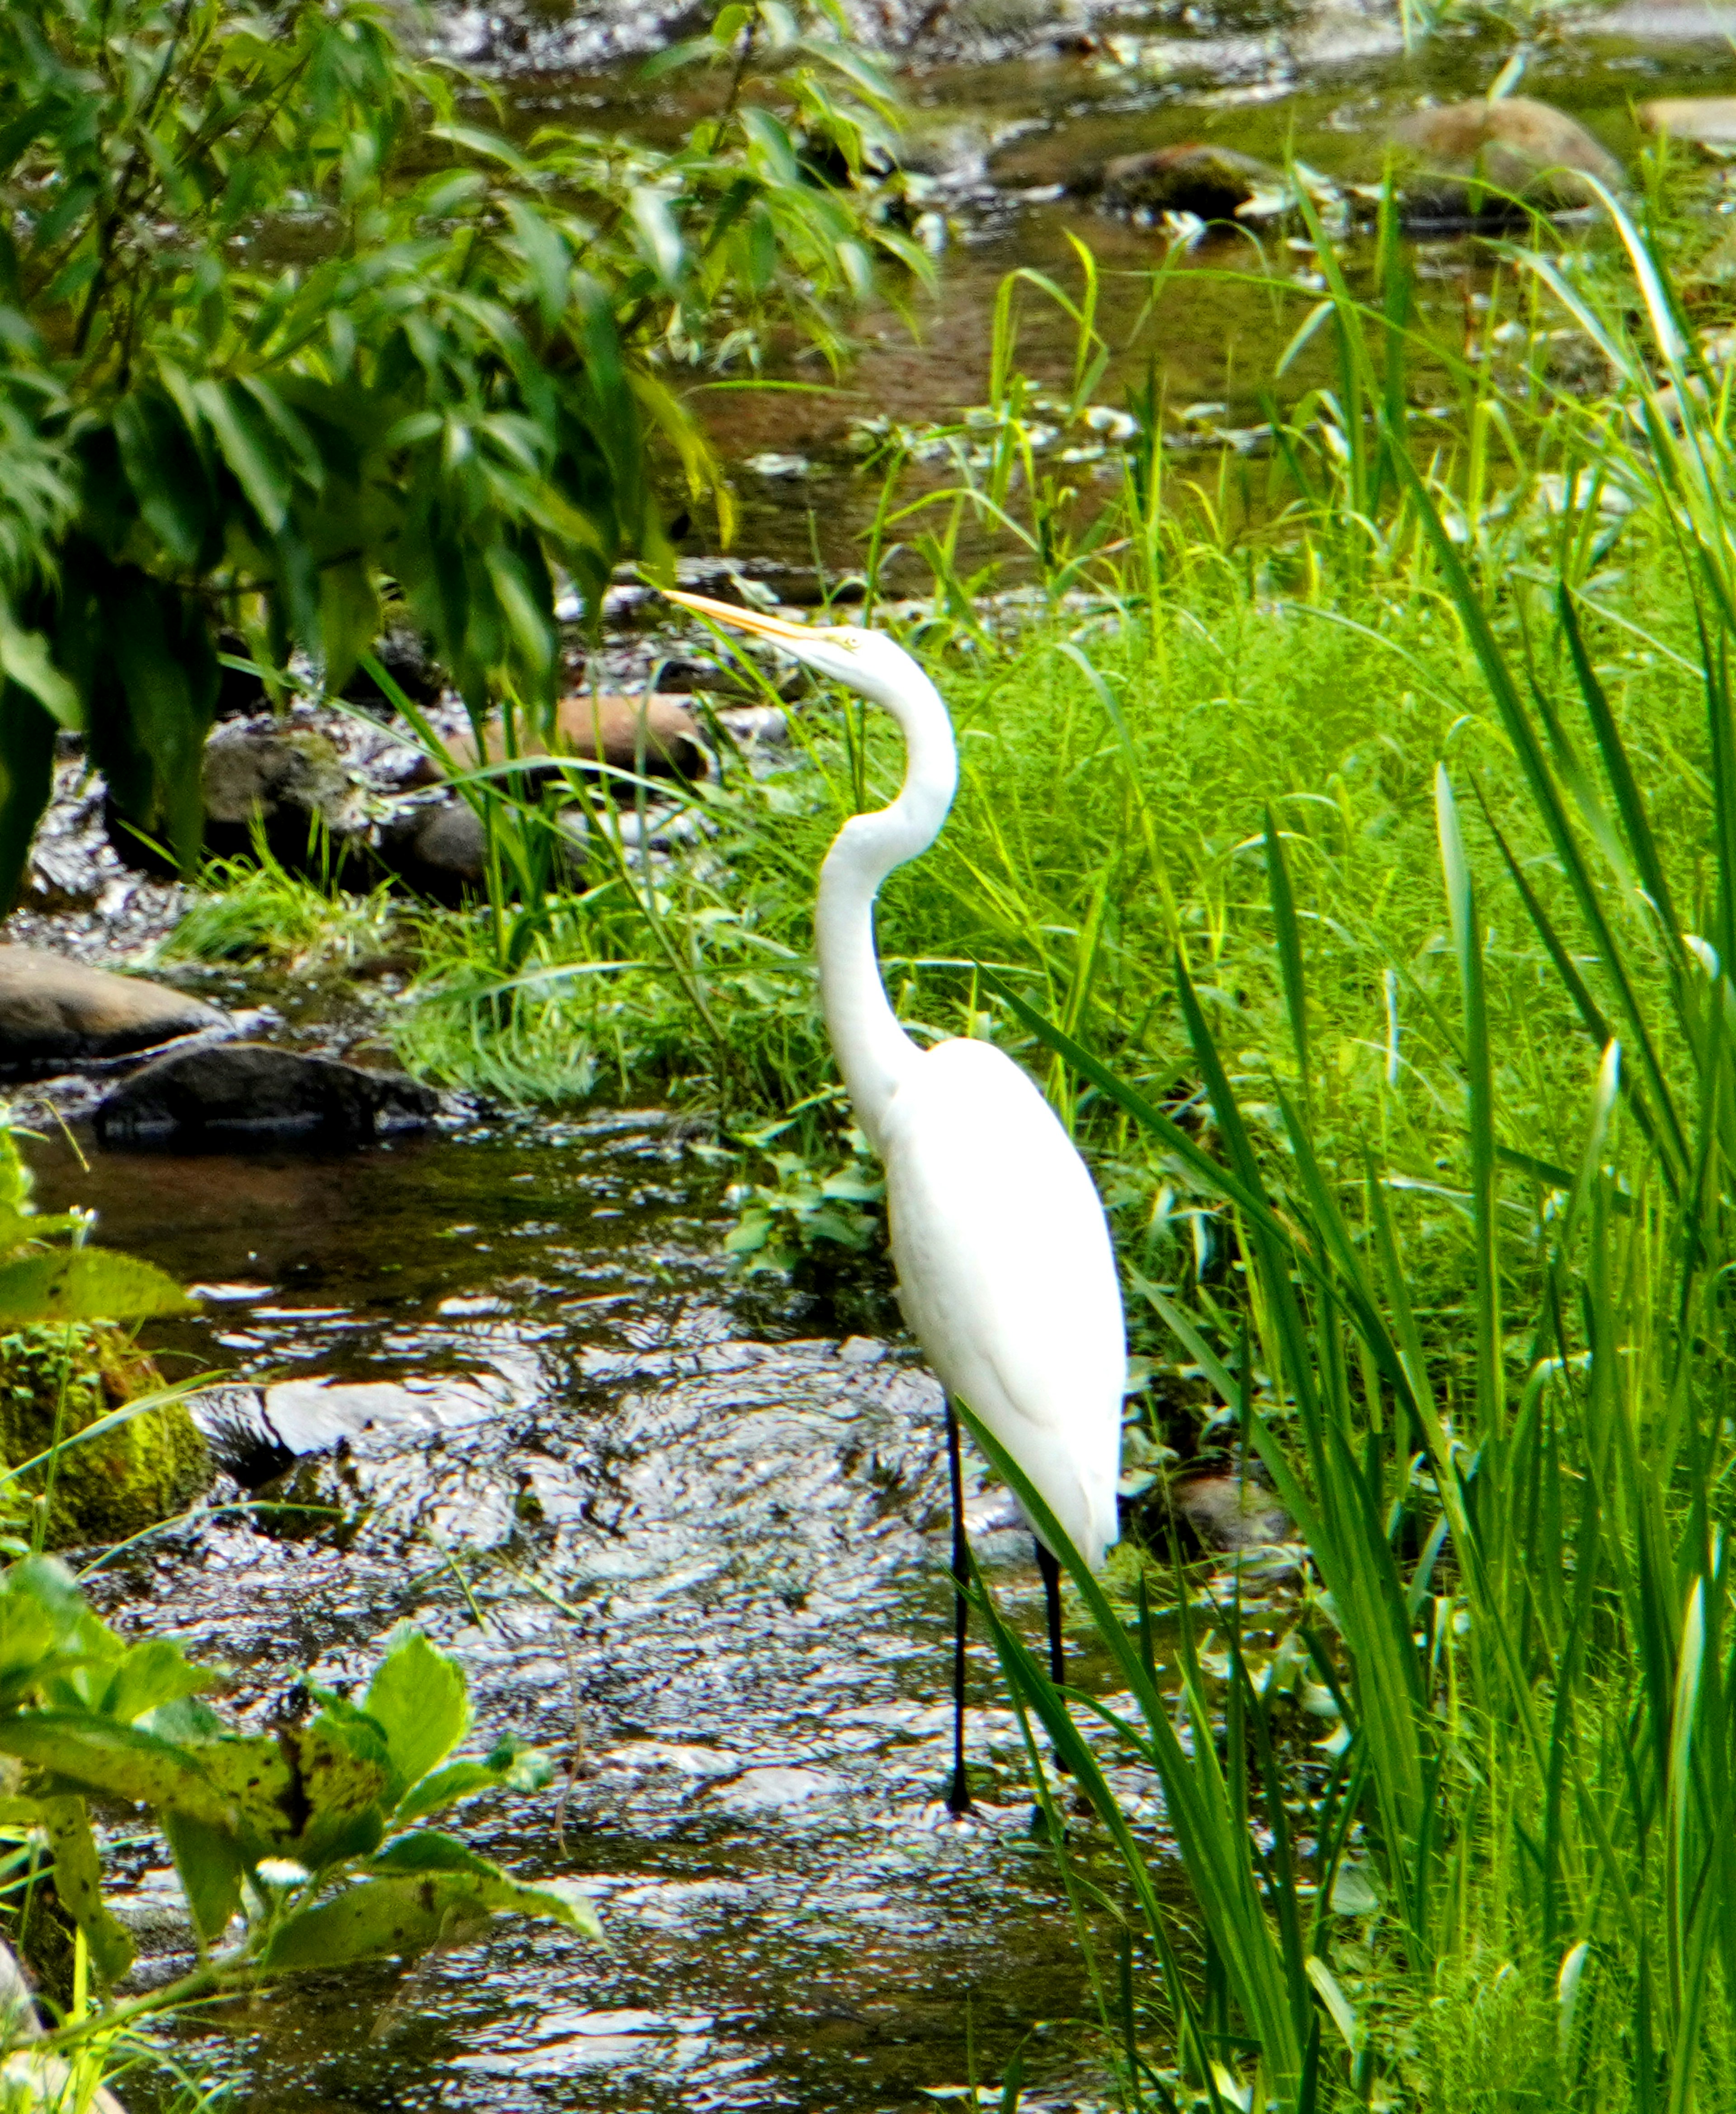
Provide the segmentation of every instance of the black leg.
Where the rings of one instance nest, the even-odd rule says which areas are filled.
[[[1033,1542],[1038,1569],[1044,1587],[1051,1679],[1056,1687],[1062,1686],[1065,1678],[1065,1657],[1059,1562],[1041,1541]],[[1070,1774],[1070,1766],[1058,1751],[1054,1755],[1055,1766],[1060,1773]]]
[[[1059,1562],[1041,1541],[1034,1541],[1037,1563],[1044,1586],[1051,1679],[1057,1687],[1065,1682],[1065,1662]]]
[[[953,1776],[946,1803],[955,1817],[972,1810],[964,1755],[964,1736],[969,1557],[965,1531],[960,1425],[950,1398],[946,1402],[946,1427],[952,1520],[952,1574],[955,1588],[955,1627],[953,1664],[954,1750]]]

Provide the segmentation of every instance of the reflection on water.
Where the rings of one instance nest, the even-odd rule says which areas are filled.
[[[345,1532],[268,1535],[231,1516],[121,1563],[101,1583],[104,1609],[123,1627],[143,1618],[236,1670],[231,1708],[259,1718],[308,1668],[326,1684],[364,1679],[377,1641],[396,1620],[415,1619],[465,1661],[483,1736],[512,1732],[569,1752],[576,1714],[584,1747],[557,1845],[555,1796],[469,1810],[473,1840],[528,1875],[575,1874],[598,1898],[614,1952],[520,1924],[425,1966],[408,1988],[389,1966],[287,1986],[190,2038],[200,2057],[245,2077],[250,2110],[889,2107],[965,2075],[967,2020],[986,2073],[1035,2021],[1056,2021],[1049,2066],[1074,2067],[1083,1984],[1050,1862],[1032,1847],[1018,1730],[983,1664],[972,1746],[986,1791],[983,1826],[963,1832],[943,1824],[947,1619],[937,1389],[899,1346],[804,1337],[799,1319],[745,1307],[719,1261],[717,1208],[656,1118],[395,1143],[345,1156],[103,1155],[86,1177],[58,1144],[39,1149],[40,1201],[98,1205],[102,1237],[213,1289],[201,1316],[160,1326],[163,1357],[225,1372],[209,1411],[220,1449],[252,1480],[320,1446],[295,1494],[348,1512]],[[1033,1628],[1038,1605],[1022,1540],[991,1494],[973,1489],[978,1545]],[[165,1974],[178,1944],[166,1859],[142,1848],[131,1910]]]

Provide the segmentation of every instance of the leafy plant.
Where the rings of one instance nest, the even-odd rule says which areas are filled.
[[[848,46],[830,0],[813,35],[781,0],[722,8],[701,53],[730,80],[721,108],[671,153],[551,126],[521,146],[469,121],[460,76],[408,55],[387,13],[369,0],[295,0],[271,15],[217,0],[23,0],[0,12],[0,896],[11,893],[46,791],[56,725],[81,730],[126,818],[191,862],[200,839],[199,753],[215,701],[218,621],[240,630],[262,666],[280,668],[299,645],[338,684],[380,629],[382,592],[408,606],[477,716],[504,684],[535,713],[552,709],[558,669],[552,568],[573,574],[593,610],[617,559],[667,562],[652,472],[659,450],[699,498],[716,483],[707,450],[670,383],[671,366],[750,357],[768,320],[788,314],[831,347],[835,307],[865,290],[877,252],[919,268],[923,257],[882,213],[864,158],[868,135],[891,114],[883,84]]]
[[[189,1302],[181,1288],[154,1265],[143,1260],[92,1246],[88,1240],[92,1217],[77,1210],[53,1215],[38,1212],[31,1201],[34,1178],[20,1155],[11,1131],[0,1125],[0,1325],[140,1320],[151,1316],[183,1311]],[[55,1245],[54,1236],[68,1236],[66,1245]]]
[[[827,1173],[804,1152],[772,1150],[772,1143],[791,1128],[792,1118],[758,1131],[740,1134],[740,1143],[767,1161],[776,1179],[737,1183],[731,1193],[739,1219],[723,1243],[749,1274],[767,1270],[786,1273],[829,1248],[859,1255],[876,1250],[884,1242],[883,1219],[873,1207],[884,1204],[885,1184],[863,1134],[853,1128],[848,1136],[849,1157]]]
[[[461,1668],[408,1627],[394,1631],[361,1703],[309,1686],[312,1714],[263,1735],[235,1732],[201,1699],[221,1678],[158,1636],[128,1645],[92,1613],[67,1572],[49,1558],[28,1557],[0,1576],[0,1752],[11,1761],[3,1819],[40,1831],[53,1854],[54,1888],[105,1988],[126,1973],[132,1941],[103,1901],[101,1859],[88,1816],[90,1799],[142,1806],[167,1837],[183,1888],[199,1960],[179,1981],[62,2028],[49,2045],[70,2045],[99,2030],[204,1993],[243,1988],[272,1974],[388,1956],[405,1958],[475,1935],[497,1913],[534,1914],[593,1938],[601,1934],[589,1905],[561,1883],[524,1883],[426,1822],[492,1790],[537,1791],[550,1779],[547,1759],[510,1738],[474,1759],[451,1759],[472,1726]]]

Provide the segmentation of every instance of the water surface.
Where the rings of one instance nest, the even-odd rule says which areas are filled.
[[[147,1623],[236,1670],[229,1708],[256,1721],[282,1704],[305,1670],[332,1685],[364,1682],[378,1640],[396,1620],[415,1620],[464,1660],[484,1743],[509,1730],[571,1756],[575,1708],[584,1747],[557,1842],[556,1795],[467,1809],[470,1839],[524,1875],[576,1874],[598,1900],[613,1952],[516,1921],[405,1979],[391,1965],[288,1984],[188,2039],[202,2059],[245,2078],[249,2110],[307,2109],[905,2107],[920,2088],[964,2080],[968,2028],[986,2075],[1035,2026],[1034,2066],[1063,2084],[1091,2068],[1076,2029],[1087,1995],[1051,1858],[1028,1838],[1028,1796],[1016,1728],[983,1665],[971,1739],[986,1795],[980,1827],[953,1828],[936,1802],[946,1769],[948,1602],[938,1391],[904,1345],[813,1334],[797,1307],[742,1292],[721,1260],[721,1204],[662,1117],[622,1114],[575,1124],[517,1123],[348,1153],[105,1154],[83,1175],[63,1145],[39,1150],[44,1207],[76,1197],[101,1208],[101,1236],[211,1290],[202,1316],[158,1329],[162,1355],[228,1376],[205,1412],[245,1480],[285,1469],[259,1418],[305,1457],[272,1492],[347,1512],[346,1531],[222,1517],[121,1560],[97,1581],[104,1608],[125,1630]],[[1034,1631],[1035,1578],[1003,1503],[973,1485],[978,1546]],[[149,1844],[135,1852],[134,1915],[174,1902],[166,1860]],[[181,1941],[162,1918],[153,1947],[166,1973]]]

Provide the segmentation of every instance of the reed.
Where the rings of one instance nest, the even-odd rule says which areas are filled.
[[[1288,1033],[1231,1054],[1184,948],[1170,970],[1189,1049],[1185,1091],[1155,1094],[1002,977],[992,982],[1019,1023],[1219,1214],[1232,1271],[1218,1293],[1144,1288],[1179,1366],[1202,1378],[1289,1511],[1303,1554],[1296,1588],[1244,1607],[1237,1584],[1151,1557],[1130,1608],[1071,1558],[1073,1581],[1127,1689],[1127,1712],[1056,1692],[983,1597],[1006,1677],[1057,1742],[1120,1855],[1144,1950],[1106,2039],[1127,2104],[1670,2111],[1727,2104],[1736,2071],[1736,1849],[1728,1824],[1734,1741],[1728,1517],[1733,1453],[1728,1273],[1736,1200],[1736,804],[1729,658],[1733,510],[1723,439],[1728,387],[1695,356],[1651,246],[1611,200],[1650,335],[1639,345],[1585,304],[1624,387],[1579,422],[1582,458],[1645,496],[1695,624],[1699,719],[1661,784],[1656,751],[1613,705],[1592,641],[1609,612],[1564,564],[1541,605],[1519,610],[1453,524],[1388,399],[1370,441],[1484,689],[1488,740],[1434,773],[1435,871],[1450,982],[1436,995],[1453,1083],[1438,1110],[1436,1194],[1460,1222],[1451,1316],[1418,1312],[1417,1248],[1429,1210],[1388,1125],[1323,1121],[1317,945],[1303,945],[1312,892],[1271,818],[1260,834],[1274,986]],[[1570,1094],[1539,1096],[1500,1041],[1501,926],[1532,935],[1532,981],[1573,1077]],[[1102,1764],[1111,1755],[1152,1773],[1193,1889],[1191,1931],[1161,1904]],[[978,1441],[1049,1531],[1017,1467],[980,1429]],[[1151,1578],[1171,1585],[1160,1650],[1147,1598]],[[1366,359],[1361,312],[1343,341]],[[1546,259],[1516,263],[1561,286]]]

